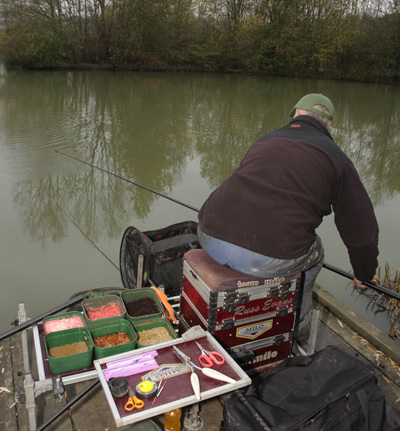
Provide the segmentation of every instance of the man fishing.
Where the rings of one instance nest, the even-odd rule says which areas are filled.
[[[296,339],[301,340],[308,336],[312,301],[312,287],[324,261],[324,251],[322,243],[316,232],[324,217],[334,211],[337,229],[348,251],[354,275],[353,285],[361,284],[359,280],[365,281],[376,280],[379,230],[371,201],[352,162],[336,144],[329,132],[334,113],[334,106],[329,98],[321,94],[308,94],[299,100],[290,114],[291,119],[289,124],[262,137],[250,148],[239,166],[207,199],[200,210],[198,235],[200,243],[209,256],[219,263],[239,272],[260,277],[286,276],[301,271],[305,272],[305,278],[299,326],[296,330]]]

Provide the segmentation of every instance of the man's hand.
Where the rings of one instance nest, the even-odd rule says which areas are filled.
[[[361,281],[359,280],[354,276],[352,284],[353,284],[353,287],[362,286],[363,286]],[[380,280],[378,276],[376,274],[371,281],[371,283],[375,284],[379,284]]]

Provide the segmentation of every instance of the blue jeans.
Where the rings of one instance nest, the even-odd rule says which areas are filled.
[[[323,265],[324,261],[324,251],[321,240],[317,234],[316,239],[305,255],[295,259],[278,259],[266,256],[260,254],[213,237],[203,233],[199,226],[198,231],[198,236],[200,244],[204,250],[213,260],[238,272],[257,277],[270,278],[295,274],[299,272],[304,272],[304,280],[302,302],[300,313],[299,326],[297,330],[298,337],[305,335],[309,331],[310,317],[309,313],[312,305],[312,290],[315,280]]]

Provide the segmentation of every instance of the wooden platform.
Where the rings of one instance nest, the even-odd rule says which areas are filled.
[[[343,320],[333,313],[336,307],[332,302],[327,302],[323,292],[317,289],[316,296],[320,301],[317,305],[320,309],[320,319],[316,345],[316,349],[319,350],[331,344],[350,352],[374,365],[379,385],[384,392],[388,401],[398,406],[400,398],[400,372],[398,367],[388,355],[381,354],[380,350],[367,341],[364,335],[360,335]],[[30,431],[29,418],[26,406],[25,395],[21,395],[18,403],[15,403],[15,393],[23,392],[24,366],[22,357],[21,334],[17,334],[0,343],[0,387],[8,389],[10,393],[4,390],[0,394],[0,430]],[[125,428],[117,428],[110,412],[106,397],[99,383],[68,410],[44,429],[51,431],[85,431],[90,429],[116,431]],[[52,391],[45,391],[35,396],[37,429],[93,381],[86,381],[65,386],[65,392],[60,401],[56,400]],[[222,418],[223,405],[225,397],[217,397],[200,403],[200,414],[204,424],[203,431],[219,431]],[[34,379],[38,379],[36,369],[34,349],[30,348],[30,363]],[[162,429],[163,415],[151,419]],[[33,346],[31,329],[27,330],[29,346]],[[365,328],[366,323],[356,316],[357,323]],[[124,429],[135,430],[136,424]],[[339,305],[339,309],[346,310]],[[396,344],[394,354],[397,352]]]
[[[314,290],[314,295],[316,303],[320,310],[320,321],[317,338],[316,349],[320,350],[329,345],[335,345],[370,363],[375,368],[378,384],[385,394],[387,400],[395,405],[400,409],[400,345],[392,340],[373,325],[367,322],[330,294],[317,286]]]
[[[21,335],[17,334],[2,343],[0,365],[2,373],[0,378],[1,386],[9,389],[11,393],[4,392],[0,393],[0,410],[1,414],[0,425],[0,431],[29,431],[29,420],[24,397],[22,395],[19,403],[15,403],[14,393],[23,389],[23,376],[24,370],[21,352]],[[45,429],[49,431],[85,431],[91,429],[113,431],[124,429],[117,428],[112,416],[104,393],[99,383],[79,401],[74,404],[70,410],[64,413]],[[36,397],[36,419],[38,427],[48,419],[93,381],[88,381],[66,386],[64,397],[58,402],[51,391],[45,392]],[[217,431],[222,418],[222,408],[223,398],[219,397],[201,403],[201,415],[204,423],[203,430]],[[152,419],[161,429],[163,422],[163,415]],[[32,364],[35,365],[35,356],[31,355]],[[30,345],[32,345],[32,337],[30,333],[29,338]],[[33,378],[37,377],[33,371]]]

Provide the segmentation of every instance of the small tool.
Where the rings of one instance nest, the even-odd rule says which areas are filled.
[[[135,395],[132,389],[130,387],[129,390],[129,398],[126,404],[125,405],[125,409],[126,411],[130,411],[136,408],[141,409],[139,408],[143,408],[144,404],[144,402],[135,396]]]
[[[200,400],[200,383],[199,378],[195,372],[193,364],[194,365],[191,361],[190,357],[186,355],[179,349],[175,346],[173,346],[173,349],[176,356],[190,369],[191,373],[191,382],[194,393],[197,400]]]
[[[158,385],[157,392],[159,392],[161,388],[162,384],[164,380],[164,375],[163,373],[161,380],[160,380]]]
[[[160,395],[166,385],[167,381],[165,381],[163,385],[159,391],[157,395],[157,397]]]
[[[143,398],[149,398],[155,395],[158,389],[154,382],[149,380],[145,380],[136,385],[135,391],[136,389],[136,394]]]
[[[160,383],[160,385],[157,393],[152,403],[152,407],[154,406],[155,402],[160,395],[165,386],[167,382],[166,380],[162,386],[162,388]]]
[[[198,369],[205,375],[214,379],[227,382],[233,384],[237,381],[213,369],[209,368],[202,368],[194,364],[189,356],[184,353],[178,348],[175,346],[173,346],[174,354],[185,364],[186,364],[191,371],[191,381],[194,392],[197,399],[200,400],[200,384],[199,379],[197,375],[194,370],[194,368]]]
[[[209,351],[205,350],[196,340],[196,344],[201,351],[201,355],[199,357],[199,361],[202,366],[207,368],[211,367],[215,364],[217,365],[221,365],[225,363],[225,359],[223,355],[215,351]]]

